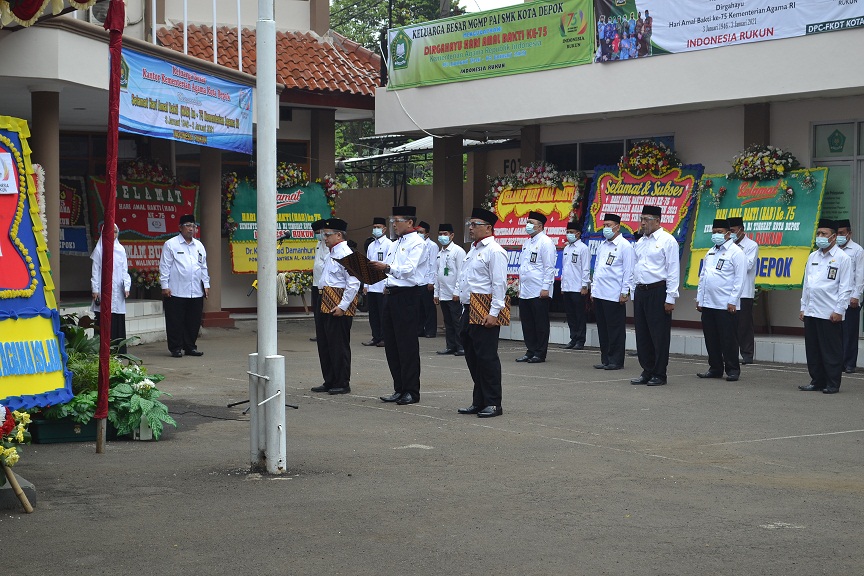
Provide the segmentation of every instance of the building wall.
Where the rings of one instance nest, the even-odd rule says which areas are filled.
[[[275,17],[277,29],[288,30],[309,30],[309,2],[300,0],[280,0],[275,3]],[[241,13],[240,19],[243,27],[254,28],[258,18],[258,0],[239,0],[231,1],[219,0],[216,4],[216,21],[218,25],[237,26],[237,2],[239,1]],[[213,14],[213,3],[205,0],[192,1],[188,0],[187,5],[188,18],[190,22],[211,26],[214,19]],[[183,22],[183,0],[166,0],[165,14],[166,19],[174,23]]]

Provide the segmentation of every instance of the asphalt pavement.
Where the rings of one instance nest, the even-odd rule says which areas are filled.
[[[421,403],[400,407],[377,400],[392,389],[383,349],[359,345],[369,338],[368,322],[358,319],[352,331],[352,394],[332,397],[308,391],[322,381],[310,320],[279,320],[279,351],[286,356],[286,402],[300,406],[287,412],[288,473],[277,477],[249,472],[249,425],[242,406],[227,409],[226,404],[247,398],[247,354],[255,350],[255,322],[242,320],[235,329],[209,329],[197,343],[204,357],[170,358],[163,342],[135,347],[150,371],[167,375],[160,388],[174,395],[165,400],[179,425],[157,442],[113,441],[100,456],[92,443],[28,446],[15,472],[34,483],[39,494],[35,513],[0,513],[0,543],[13,573],[72,575],[108,574],[427,575],[851,575],[864,573],[864,374],[845,375],[839,395],[799,392],[796,386],[809,382],[805,367],[758,363],[743,367],[739,382],[695,378],[707,368],[704,358],[673,356],[667,386],[649,388],[628,383],[640,371],[635,358],[627,356],[623,371],[594,370],[600,352],[551,349],[546,364],[514,363],[524,350],[518,342],[500,342],[504,377],[504,416],[487,420],[455,413],[471,401],[471,385],[464,358],[436,355],[445,339],[421,339]]]

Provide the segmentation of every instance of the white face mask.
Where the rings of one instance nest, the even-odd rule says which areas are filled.
[[[848,240],[847,236],[841,235],[837,235],[836,240],[837,244],[842,247],[843,246],[848,242]]]
[[[725,243],[726,239],[724,234],[720,233],[713,233],[711,236],[712,242],[717,246],[719,246]]]
[[[532,223],[526,223],[525,228],[525,232],[530,235],[530,234],[534,233],[535,229],[534,224]]]
[[[613,238],[615,235],[613,228],[609,227],[604,227],[603,230],[603,235],[607,240]]]
[[[444,235],[440,235],[438,238],[439,243],[443,246],[447,246],[450,242],[451,241],[449,236]]]
[[[372,235],[376,238],[380,238],[383,234],[383,229],[379,228],[373,228],[372,231]]]
[[[572,244],[576,242],[577,241],[577,237],[575,233],[567,233],[566,237],[568,242]]]

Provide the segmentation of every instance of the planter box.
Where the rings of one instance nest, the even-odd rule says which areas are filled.
[[[28,429],[31,434],[33,443],[40,444],[76,442],[96,442],[97,426],[95,418],[83,425],[66,419],[56,420],[34,419]],[[113,440],[117,438],[116,430],[112,424],[108,421],[106,433],[108,440]]]

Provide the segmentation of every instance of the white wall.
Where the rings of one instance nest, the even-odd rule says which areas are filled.
[[[277,0],[275,4],[275,16],[277,30],[309,30],[309,2],[300,0]],[[213,20],[213,0],[187,0],[188,18],[190,22],[212,26]],[[216,21],[218,25],[237,27],[237,0],[216,0]],[[239,0],[242,26],[248,28],[254,28],[258,18],[258,0]],[[166,0],[166,18],[172,22],[178,23],[183,21],[183,0]]]

